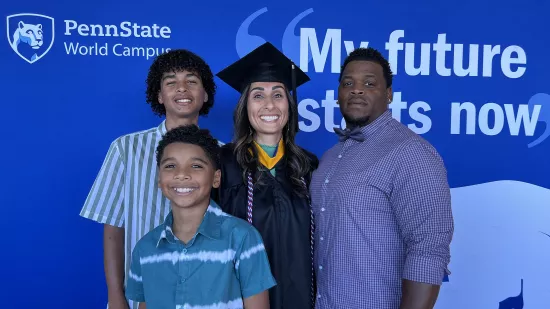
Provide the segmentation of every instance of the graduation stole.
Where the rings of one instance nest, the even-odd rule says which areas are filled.
[[[272,170],[279,161],[283,158],[284,154],[284,144],[282,139],[281,139],[278,144],[275,155],[272,159],[259,144],[255,141],[254,140],[254,145],[255,145],[258,152],[258,157],[259,163],[266,167],[268,170]]]

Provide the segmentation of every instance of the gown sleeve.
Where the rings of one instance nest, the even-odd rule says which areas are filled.
[[[239,215],[240,209],[235,208],[240,204],[245,203],[245,201],[240,193],[245,185],[242,179],[242,171],[233,153],[233,144],[229,143],[222,146],[220,157],[221,167],[221,179],[220,188],[217,190],[218,192],[219,205],[224,212],[240,217]]]

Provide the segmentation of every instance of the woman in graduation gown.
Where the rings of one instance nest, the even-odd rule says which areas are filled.
[[[225,82],[241,93],[234,115],[234,142],[222,146],[221,159],[222,181],[219,191],[219,205],[225,212],[248,221],[259,231],[263,238],[273,274],[278,284],[269,292],[271,309],[309,309],[313,307],[315,292],[313,261],[313,246],[314,220],[310,205],[308,190],[312,171],[318,166],[317,156],[295,145],[295,136],[298,131],[298,114],[295,88],[308,81],[308,76],[270,43],[266,43],[216,75]],[[294,98],[289,95],[293,89]]]

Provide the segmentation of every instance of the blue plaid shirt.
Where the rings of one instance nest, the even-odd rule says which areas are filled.
[[[403,279],[438,285],[448,273],[447,266],[450,261],[450,244],[454,228],[451,207],[451,198],[444,163],[434,148],[426,141],[393,118],[389,110],[361,130],[365,139],[362,143],[350,138],[337,144],[325,153],[320,162],[320,166],[314,173],[310,188],[316,221],[316,246],[315,259],[318,287],[316,309],[358,308],[399,309]]]
[[[185,245],[172,232],[173,215],[171,211],[164,222],[139,240],[133,252],[126,293],[126,297],[136,302],[145,302],[148,308],[171,308],[175,309],[200,308],[243,308],[243,299],[252,296],[270,288],[276,284],[270,270],[270,266],[261,236],[253,226],[242,220],[224,213],[220,208],[210,205],[207,210],[194,238]]]

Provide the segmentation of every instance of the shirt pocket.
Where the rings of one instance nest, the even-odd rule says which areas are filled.
[[[389,206],[389,202],[392,186],[388,177],[379,171],[365,170],[367,171],[359,171],[351,175],[346,175],[341,184],[338,194],[340,199],[348,212],[353,212],[365,216],[372,217],[373,213],[377,213],[390,214],[392,210]]]
[[[367,191],[371,192],[378,191],[388,197],[391,192],[391,184],[388,173],[387,175],[382,171],[370,169],[364,170],[356,170],[354,173],[350,173],[341,178],[338,185],[344,192],[344,194],[353,195],[360,195]]]

